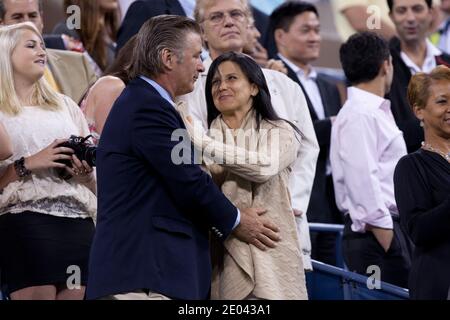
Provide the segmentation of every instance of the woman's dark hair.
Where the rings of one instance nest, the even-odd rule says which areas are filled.
[[[220,112],[215,105],[212,94],[212,84],[213,78],[217,72],[220,65],[224,62],[229,61],[237,64],[251,84],[255,84],[258,88],[258,94],[253,99],[253,104],[252,108],[256,111],[257,130],[259,128],[261,120],[273,121],[282,120],[290,124],[297,133],[302,136],[301,132],[295,125],[288,121],[279,117],[272,106],[270,94],[264,74],[258,64],[250,57],[242,53],[228,52],[220,56],[213,61],[209,69],[206,82],[206,89],[207,115],[208,127],[210,127],[213,120],[219,116]]]
[[[69,11],[66,11],[68,7],[75,5],[80,8],[81,16],[80,22],[81,26],[76,31],[84,47],[103,72],[105,70],[108,64],[108,43],[104,40],[108,36],[114,43],[116,40],[118,31],[120,24],[120,10],[104,12],[100,6],[100,0],[64,0],[64,9],[66,14],[70,17]]]
[[[127,85],[131,78],[130,75],[130,71],[132,67],[132,63],[133,53],[135,48],[137,35],[132,36],[126,43],[119,51],[114,61],[111,66],[106,69],[104,75],[109,75],[117,77],[123,81]]]

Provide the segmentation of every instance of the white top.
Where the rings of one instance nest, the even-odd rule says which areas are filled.
[[[57,173],[52,168],[32,175],[24,179],[13,182],[7,185],[0,194],[0,214],[30,211],[62,217],[79,218],[95,218],[97,199],[88,187],[71,179],[66,181],[58,177]],[[66,96],[62,96],[65,103],[59,111],[50,111],[32,106],[24,107],[22,112],[16,116],[10,116],[0,111],[0,120],[4,125],[12,141],[13,147],[13,157],[0,162],[0,174],[2,174],[8,165],[21,158],[35,154],[48,146],[56,139],[68,139],[71,135],[86,136],[90,134],[86,120],[76,103]]]
[[[366,223],[380,228],[393,229],[393,224],[391,214],[398,215],[394,192],[393,174],[397,163],[401,157],[407,154],[406,147],[402,132],[397,128],[390,106],[390,101],[386,100],[381,97],[355,87],[349,87],[348,92],[348,99],[338,114],[332,129],[330,155],[337,207],[343,212],[349,213],[352,220],[352,230],[356,232],[365,232]]]
[[[426,56],[422,68],[421,68],[414,63],[405,52],[401,51],[400,55],[405,64],[407,65],[410,70],[412,75],[413,75],[419,72],[423,72],[428,73],[432,71],[437,65],[436,60],[436,56],[439,56],[443,53],[437,48],[426,38]]]

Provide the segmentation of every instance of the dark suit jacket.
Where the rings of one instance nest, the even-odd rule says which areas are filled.
[[[118,33],[116,52],[118,52],[132,36],[136,34],[144,23],[149,19],[155,16],[166,14],[180,15],[185,16],[186,14],[183,9],[178,0],[138,0],[131,4],[122,23]],[[267,35],[268,23],[268,16],[264,13],[256,8],[251,6],[255,21],[255,25],[261,34],[261,43],[264,43]]]
[[[175,146],[181,147],[178,141],[172,141],[171,137],[175,130],[184,127],[182,120],[173,106],[160,96],[154,88],[139,77],[131,81],[113,106],[104,128],[97,152],[98,204],[97,226],[90,257],[87,299],[93,299],[109,295],[145,289],[178,299],[206,299],[210,290],[211,272],[208,236],[209,230],[214,230],[213,234],[222,240],[229,235],[236,220],[237,210],[199,166],[192,164],[175,165],[171,154],[179,154]],[[189,151],[183,155],[192,163],[193,153]],[[191,146],[190,139],[185,139],[184,147]]]
[[[46,48],[49,49],[66,50],[66,48],[63,40],[61,36],[62,35],[57,35],[51,34],[49,35],[43,35],[44,40]]]
[[[149,19],[155,16],[166,14],[180,15],[184,16],[186,15],[178,0],[139,0],[132,3],[127,12],[118,33],[117,44],[117,53],[122,48],[129,39],[138,32],[142,25]]]
[[[252,13],[255,21],[255,27],[257,28],[261,35],[259,41],[264,47],[264,45],[267,41],[269,26],[269,17],[265,13],[253,6],[251,6]]]
[[[326,118],[321,120],[318,117],[308,94],[295,73],[289,66],[285,64],[288,71],[288,76],[293,80],[299,84],[305,96],[311,116],[320,148],[319,156],[317,161],[316,172],[311,195],[310,201],[307,212],[308,220],[312,222],[333,223],[337,223],[339,215],[336,211],[337,209],[335,204],[334,193],[330,194],[327,187],[326,165],[329,154],[331,131],[331,121],[329,117],[337,115],[341,107],[341,102],[339,92],[335,84],[328,80],[325,75],[318,74],[316,81],[321,96]]]
[[[403,61],[400,55],[401,50],[399,38],[394,38],[389,42],[393,63],[394,71],[393,82],[390,91],[385,97],[391,101],[391,109],[398,127],[403,131],[404,137],[407,147],[409,153],[416,151],[421,147],[421,143],[424,139],[423,129],[419,126],[419,121],[415,116],[410,107],[407,98],[407,89],[412,76],[410,70]],[[446,54],[442,54],[441,56],[436,57],[437,66],[443,64],[450,67],[450,56]]]

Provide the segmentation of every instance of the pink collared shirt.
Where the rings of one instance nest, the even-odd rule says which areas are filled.
[[[391,214],[398,214],[394,193],[393,175],[397,163],[407,152],[402,132],[398,129],[390,109],[390,101],[366,91],[351,86],[348,90],[348,99],[339,113],[332,127],[330,157],[337,205],[342,212],[349,213],[352,220],[352,230],[356,232],[365,232],[366,223],[381,228],[392,229],[393,225]]]

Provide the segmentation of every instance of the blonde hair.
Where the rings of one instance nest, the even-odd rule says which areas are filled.
[[[194,18],[197,22],[198,23],[202,23],[204,20],[204,15],[206,8],[214,4],[215,2],[220,1],[225,1],[223,0],[197,0],[196,3],[194,11]],[[247,16],[251,13],[250,7],[248,1],[249,0],[240,0],[241,3]]]
[[[411,108],[418,107],[420,110],[426,107],[428,100],[430,96],[430,88],[433,84],[434,81],[450,81],[450,69],[443,65],[439,65],[432,70],[429,74],[425,73],[418,73],[413,76],[412,77],[408,86],[407,96]]]
[[[33,23],[29,22],[22,23],[0,27],[0,70],[3,70],[0,74],[0,111],[10,115],[16,115],[20,113],[23,107],[17,95],[14,85],[14,73],[12,63],[12,55],[20,40],[24,31],[29,30],[35,33],[43,43],[43,38]],[[34,89],[32,94],[31,103],[43,109],[51,110],[55,110],[59,109],[62,102],[62,99],[58,93],[52,89],[42,76],[34,85]]]

